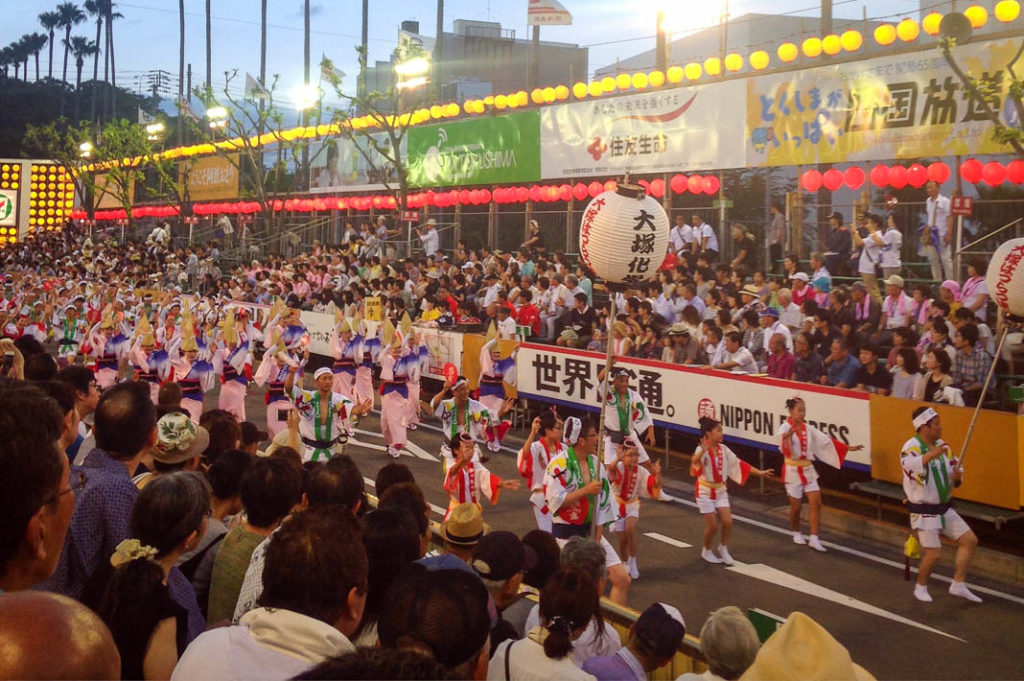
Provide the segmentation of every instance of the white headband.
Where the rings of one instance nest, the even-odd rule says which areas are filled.
[[[930,422],[934,418],[938,417],[937,411],[930,407],[913,419],[913,425],[916,430]]]
[[[460,376],[455,382],[452,386],[452,390],[457,389],[464,385],[468,385],[469,383],[468,379]]]
[[[564,438],[566,443],[572,446],[578,442],[582,426],[580,419],[573,417],[569,417],[565,422]]]
[[[332,369],[328,367],[321,367],[314,372],[314,380],[318,379],[324,375],[329,375],[333,374]]]

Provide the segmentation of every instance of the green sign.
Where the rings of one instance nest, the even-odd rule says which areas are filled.
[[[713,201],[713,208],[719,209],[723,207],[727,208],[731,208],[735,205],[731,199],[726,199],[724,200],[717,200]]]
[[[540,121],[538,112],[532,111],[494,117],[478,118],[437,125],[412,127],[408,134],[407,170],[409,184],[414,187],[447,186],[539,181],[540,177]]]

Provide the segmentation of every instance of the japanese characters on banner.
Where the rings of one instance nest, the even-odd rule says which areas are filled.
[[[746,96],[746,86],[741,80],[700,86],[661,90],[648,93],[543,107],[540,122],[541,175],[545,178],[616,175],[626,171],[636,174],[743,167],[745,163],[742,134],[744,124],[742,104]]]
[[[426,377],[444,381],[443,368],[445,364],[449,362],[460,368],[463,362],[463,334],[439,329],[414,325],[415,333],[427,346],[429,353],[428,367],[424,373]]]
[[[757,377],[735,375],[713,370],[623,358],[617,364],[631,370],[630,385],[643,397],[657,425],[697,433],[701,416],[710,416],[722,421],[726,440],[777,451],[779,443],[779,428],[788,416],[784,402],[795,395],[803,396],[807,404],[807,420],[834,438],[848,444],[862,444],[866,449],[848,454],[846,464],[856,467],[870,467],[871,436],[869,395]],[[597,410],[599,406],[597,376],[604,363],[604,355],[548,346],[522,344],[517,355],[517,386],[520,397]]]
[[[229,156],[213,156],[198,158],[180,162],[178,166],[178,184],[186,184],[189,199],[195,201],[233,199],[239,197],[239,172],[240,154],[233,154]]]
[[[1010,148],[990,140],[992,125],[970,98],[938,50],[896,56],[876,58],[747,79],[746,166],[773,166],[1010,152]],[[1011,128],[1020,125],[1014,104],[1006,98],[1011,79],[1005,68],[1020,47],[1018,40],[980,43],[955,48],[954,56],[963,69],[996,89],[999,115]]]
[[[334,326],[334,315],[309,311],[302,311],[300,317],[301,321],[306,326],[310,341],[308,348],[311,354],[321,355],[331,357],[330,341]]]

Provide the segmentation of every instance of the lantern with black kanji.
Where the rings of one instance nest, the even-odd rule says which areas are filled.
[[[584,212],[580,234],[580,252],[586,265],[599,277],[611,283],[639,282],[654,278],[666,255],[670,228],[669,219],[662,205],[654,198],[646,194],[643,187],[630,184],[619,184],[615,191],[606,191],[593,198]]]
[[[988,292],[997,306],[1018,317],[1024,317],[1024,238],[1007,240],[995,251],[989,261],[986,276],[986,284]]]

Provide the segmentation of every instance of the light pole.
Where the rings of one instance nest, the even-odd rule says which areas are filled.
[[[226,108],[222,106],[217,105],[208,108],[205,115],[208,120],[208,124],[211,131],[215,132],[226,129],[228,122],[228,112]]]
[[[300,115],[301,123],[304,129],[308,124],[307,111],[319,103],[321,95],[320,88],[307,82],[293,89],[291,93],[292,104]],[[308,176],[309,154],[308,142],[303,134],[302,151],[300,162],[300,171],[305,176],[306,188],[308,189],[309,180]]]
[[[398,94],[396,104],[396,118],[401,117],[402,105],[402,92],[418,89],[429,82],[427,75],[431,69],[431,60],[424,56],[417,56],[412,58],[396,63],[394,70],[396,81],[395,87]],[[411,256],[412,251],[411,240],[412,222],[407,222],[406,258]],[[403,191],[398,207],[403,213],[405,209],[404,195]]]

